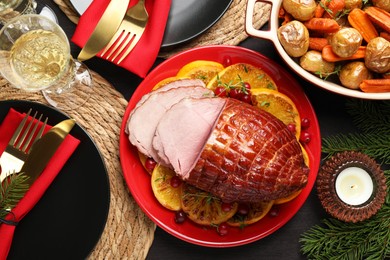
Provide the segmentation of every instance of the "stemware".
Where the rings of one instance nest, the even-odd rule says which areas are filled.
[[[1,0],[0,3],[0,24],[4,24],[11,19],[17,16],[27,14],[32,14],[36,13],[36,9],[37,4],[35,0]]]
[[[44,16],[35,14],[20,15],[6,23],[0,31],[0,74],[14,86],[26,91],[41,91],[49,104],[62,110],[72,110],[84,104],[88,99],[92,90],[92,77],[87,67],[80,62],[72,58],[68,38],[62,29],[58,24]]]

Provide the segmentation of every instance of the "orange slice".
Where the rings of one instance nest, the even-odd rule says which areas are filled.
[[[286,125],[293,124],[295,127],[295,135],[298,141],[299,140],[301,129],[301,121],[299,113],[293,101],[289,97],[284,94],[274,90],[268,89],[251,89],[252,99],[252,104],[272,114],[279,119]]]
[[[176,188],[171,185],[171,180],[175,175],[174,171],[166,167],[159,165],[157,165],[154,169],[152,173],[151,180],[151,184],[154,195],[161,205],[170,210],[177,211],[181,209],[182,184]]]
[[[223,205],[222,201],[218,198],[214,196],[207,192],[201,190],[188,184],[183,184],[182,203],[182,210],[187,214],[188,218],[198,224],[203,225],[217,225],[221,223],[225,222],[229,219],[236,213],[238,204],[233,202],[227,210]]]
[[[185,65],[179,70],[176,76],[176,77],[181,78],[185,78],[200,79],[207,85],[210,80],[221,71],[225,68],[224,67],[223,65],[217,62],[204,60],[196,60]]]
[[[271,77],[260,68],[254,66],[249,64],[243,63],[238,63],[227,67],[219,73],[208,83],[207,87],[213,90],[219,86],[223,86],[231,88],[241,88],[243,85],[243,83],[249,83],[252,89],[264,88],[277,90],[277,87]]]
[[[269,211],[274,203],[273,201],[260,201],[262,202],[252,203],[248,204],[248,214],[244,215],[239,214],[238,212],[231,218],[227,221],[228,225],[242,228],[246,226],[254,223],[258,221],[264,217]]]

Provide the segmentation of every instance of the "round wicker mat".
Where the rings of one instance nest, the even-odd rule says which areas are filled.
[[[184,44],[179,46],[176,46],[174,50],[164,51],[159,53],[159,57],[167,58],[181,51],[199,46],[212,45],[237,45],[248,37],[248,36],[245,30],[245,21],[246,1],[238,0],[234,0],[226,12],[219,21],[203,34]],[[265,24],[269,19],[271,5],[269,4],[258,2],[255,6],[254,15],[253,19],[255,28],[259,28]],[[79,16],[70,3],[69,0],[54,0],[54,1],[73,23],[77,23],[79,19]]]
[[[110,183],[111,197],[109,214],[105,229],[99,242],[90,256],[91,259],[145,259],[154,237],[155,225],[142,211],[131,196],[123,179],[121,167],[119,159],[119,137],[120,129],[124,113],[127,106],[127,102],[120,93],[115,90],[106,80],[96,73],[92,72],[94,81],[94,86],[92,95],[86,104],[75,111],[68,111],[69,116],[74,118],[89,134],[98,147],[104,159],[108,172]],[[4,79],[0,77],[0,100],[7,100],[11,99],[36,101],[41,103],[48,104],[40,92],[36,93],[24,92],[13,87]]]

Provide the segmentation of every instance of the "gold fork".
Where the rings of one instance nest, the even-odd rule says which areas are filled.
[[[105,48],[101,55],[102,56],[108,52],[106,59],[111,61],[119,65],[123,60],[130,52],[133,49],[140,39],[145,29],[147,22],[149,18],[145,5],[144,0],[139,0],[137,4],[130,8],[128,10],[119,28],[114,36]],[[113,61],[119,56],[119,60],[116,62]]]
[[[38,112],[36,112],[31,120],[25,128],[27,120],[31,113],[32,109],[30,109],[21,122],[15,131],[8,144],[5,150],[1,155],[0,160],[1,171],[0,178],[0,183],[9,175],[20,171],[24,163],[28,156],[29,152],[28,148],[37,140],[41,138],[48,119],[47,117],[37,133],[37,130],[43,116],[42,113],[36,121],[36,119]]]

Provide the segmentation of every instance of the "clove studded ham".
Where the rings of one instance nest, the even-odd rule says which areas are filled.
[[[211,97],[208,90],[204,88],[204,95],[193,94],[195,88],[185,87],[186,91],[181,88],[169,88],[166,92],[170,94],[149,94],[157,104],[166,104],[162,113],[157,111],[160,107],[151,105],[146,102],[140,105],[131,113],[127,126],[130,142],[141,152],[153,157],[157,162],[172,168],[180,178],[192,185],[208,192],[220,198],[225,202],[253,202],[283,198],[300,189],[306,185],[309,172],[309,168],[305,165],[300,145],[295,137],[281,121],[269,113],[253,106],[231,98]],[[146,119],[151,114],[159,114],[151,122]],[[172,101],[164,100],[168,97],[176,96],[176,92],[179,97]],[[188,91],[188,95],[182,94]]]

